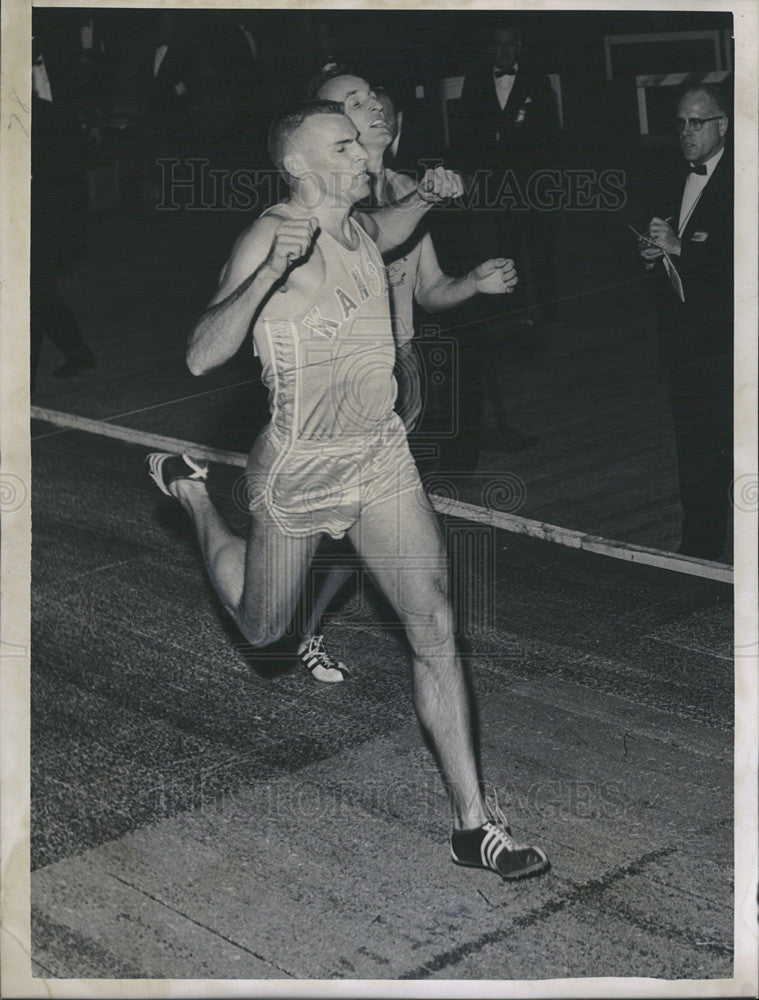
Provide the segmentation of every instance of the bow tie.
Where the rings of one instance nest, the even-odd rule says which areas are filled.
[[[516,73],[515,71],[505,71],[494,67],[493,71],[493,75],[495,79],[499,79],[504,76],[515,77]]]
[[[693,173],[704,176],[707,174],[707,169],[705,164],[695,165],[689,165],[688,169],[689,173]]]

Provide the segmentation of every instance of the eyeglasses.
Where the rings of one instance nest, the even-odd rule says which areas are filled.
[[[723,118],[724,114],[707,118],[702,118],[692,117],[687,119],[681,118],[676,118],[676,124],[678,131],[683,131],[687,126],[694,132],[699,132],[705,123]]]

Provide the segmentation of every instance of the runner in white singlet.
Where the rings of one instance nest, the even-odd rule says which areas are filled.
[[[261,648],[276,642],[288,628],[317,546],[332,522],[325,519],[324,495],[335,501],[336,533],[344,532],[403,625],[412,652],[414,706],[436,755],[450,798],[454,828],[450,847],[455,861],[515,878],[547,870],[548,862],[541,849],[515,844],[500,813],[487,809],[479,783],[465,680],[454,637],[445,548],[437,520],[425,496],[392,405],[394,398],[389,308],[384,281],[370,288],[371,264],[382,278],[376,253],[351,217],[352,206],[370,192],[366,153],[357,141],[357,131],[338,104],[321,100],[278,115],[270,131],[270,155],[291,184],[291,200],[255,221],[238,241],[222,276],[219,291],[191,334],[187,355],[189,370],[200,375],[229,359],[242,345],[252,324],[272,396],[273,420],[254,446],[249,465],[251,517],[248,541],[232,533],[205,489],[206,467],[189,456],[149,455],[150,474],[163,491],[179,500],[192,520],[212,584],[250,646]],[[437,167],[402,204],[358,219],[381,253],[407,240],[431,204],[462,194],[460,177]],[[345,489],[345,461],[356,466],[355,478]],[[315,512],[314,530],[290,517],[309,517]],[[409,487],[395,490],[388,468]],[[346,512],[346,493],[354,507]]]
[[[356,246],[351,250],[324,232],[311,251],[323,258],[323,278],[313,297],[297,315],[291,317],[286,296],[274,295],[262,308],[252,333],[262,364],[262,378],[269,391],[271,422],[256,442],[247,467],[251,511],[263,504],[284,533],[295,536],[326,532],[336,539],[343,536],[365,507],[389,495],[419,488],[418,477],[409,458],[403,426],[393,409],[396,392],[394,373],[395,354],[384,266],[376,246],[354,219],[348,221]],[[267,213],[276,217],[295,218],[291,207],[278,204]]]
[[[324,231],[316,242],[312,253],[321,255],[324,267],[321,285],[298,315],[292,316],[287,297],[273,296],[263,307],[254,327],[255,344],[262,363],[262,378],[269,389],[272,422],[280,434],[292,440],[343,437],[376,431],[392,409],[396,391],[393,381],[394,349],[384,268],[378,249],[354,218],[349,218],[348,227],[355,248],[348,248]],[[278,205],[263,214],[297,218],[289,205]]]

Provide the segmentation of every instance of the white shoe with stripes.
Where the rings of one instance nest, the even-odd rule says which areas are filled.
[[[486,810],[492,817],[481,826],[472,830],[454,830],[451,839],[451,854],[454,862],[461,865],[489,870],[501,875],[502,879],[513,880],[547,871],[550,867],[549,859],[540,848],[518,844],[513,838],[505,817],[495,798],[486,800]]]
[[[170,453],[154,452],[147,455],[148,473],[162,492],[168,496],[173,496],[169,489],[170,484],[180,479],[203,482],[207,479],[208,471],[208,465],[192,458],[187,454],[179,455]]]
[[[326,651],[324,644],[324,636],[317,634],[303,641],[298,650],[298,655],[313,677],[321,682],[336,683],[344,681],[350,674],[344,663],[337,660]]]

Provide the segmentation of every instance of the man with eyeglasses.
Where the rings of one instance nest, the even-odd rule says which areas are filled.
[[[639,253],[657,279],[661,351],[668,370],[668,389],[676,436],[680,494],[683,517],[680,553],[713,561],[723,555],[727,533],[729,492],[732,476],[733,302],[733,161],[726,144],[729,122],[727,98],[717,87],[700,84],[685,91],[679,101],[676,120],[680,149],[687,163],[686,179],[680,177],[670,199],[658,198],[659,213],[649,222],[648,237],[655,245],[639,240]]]

